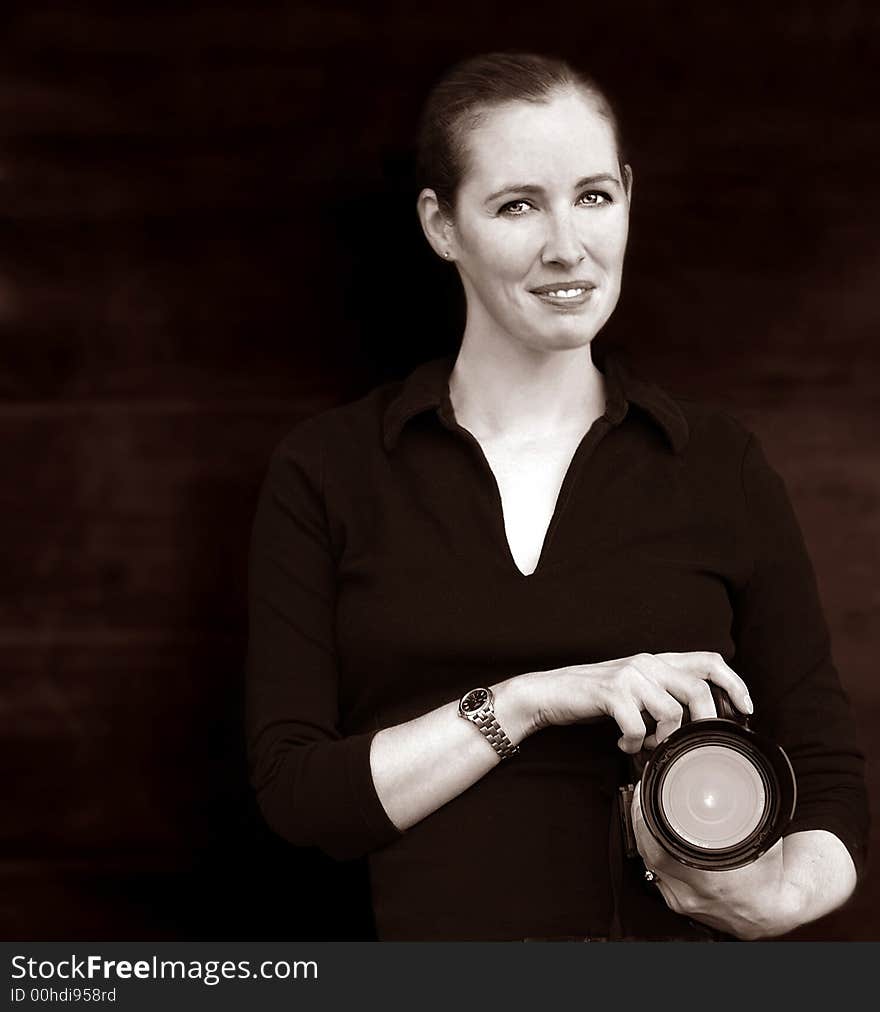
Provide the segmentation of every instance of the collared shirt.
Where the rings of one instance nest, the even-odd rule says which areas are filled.
[[[448,391],[453,356],[423,363],[407,377],[295,425],[272,454],[254,522],[250,552],[247,728],[252,781],[264,818],[277,833],[295,845],[316,846],[339,860],[367,856],[378,932],[381,939],[511,939],[608,934],[611,923],[630,936],[671,938],[691,929],[640,882],[640,868],[620,857],[615,795],[629,774],[614,720],[547,728],[535,733],[470,788],[403,833],[390,820],[375,790],[369,759],[373,735],[459,698],[465,691],[524,673],[647,653],[716,651],[744,678],[756,705],[752,726],[784,745],[798,777],[798,805],[790,830],[828,829],[844,841],[861,875],[868,832],[862,756],[855,743],[849,705],[835,668],[812,567],[782,479],[767,461],[757,438],[730,415],[698,402],[677,399],[631,373],[618,353],[608,353],[604,362],[606,411],[585,434],[568,467],[534,573],[518,570],[507,542],[498,484],[476,439],[456,421]]]

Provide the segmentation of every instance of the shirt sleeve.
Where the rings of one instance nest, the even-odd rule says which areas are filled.
[[[338,672],[334,638],[336,572],[323,493],[323,454],[314,433],[302,422],[275,448],[263,483],[252,528],[248,573],[249,624],[246,669],[246,725],[250,779],[262,814],[270,828],[295,846],[316,846],[338,861],[360,857],[402,835],[386,814],[377,794],[370,767],[370,746],[376,731],[345,736],[340,732],[338,706]]]
[[[753,726],[781,744],[791,760],[797,780],[797,803],[794,817],[786,834],[813,829],[825,829],[835,834],[850,851],[860,880],[865,870],[869,821],[863,754],[857,746],[851,708],[832,659],[830,636],[822,609],[814,571],[782,477],[767,461],[757,438],[750,433],[742,460],[742,485],[745,498],[754,563],[750,577],[734,596],[735,669],[745,680],[756,704]]]

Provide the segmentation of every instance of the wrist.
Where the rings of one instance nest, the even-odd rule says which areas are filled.
[[[812,918],[809,911],[810,903],[810,897],[801,884],[785,879],[781,887],[779,904],[780,910],[778,934],[788,933]]]
[[[495,715],[513,744],[518,744],[539,729],[539,712],[535,696],[533,681],[528,673],[515,676],[502,682],[490,686],[495,697]]]
[[[811,918],[808,913],[809,899],[804,889],[797,883],[783,877],[775,890],[763,889],[757,902],[753,908],[749,919],[754,930],[750,937],[755,939],[776,937],[789,933]]]
[[[807,912],[807,898],[803,890],[793,883],[783,879],[776,892],[765,892],[761,906],[765,908],[756,912],[754,926],[758,929],[753,937],[758,939],[777,937],[789,933],[809,919]]]

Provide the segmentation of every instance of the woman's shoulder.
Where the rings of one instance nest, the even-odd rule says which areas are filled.
[[[328,454],[361,456],[372,447],[378,449],[381,444],[383,420],[388,406],[401,389],[404,380],[388,380],[373,386],[366,392],[344,401],[326,400],[290,425],[275,445],[273,455],[283,457],[295,457],[304,461],[321,459]]]
[[[729,443],[735,447],[743,447],[753,435],[751,428],[737,412],[727,404],[709,397],[697,398],[690,396],[674,395],[673,399],[686,420],[691,439],[700,442],[719,444]]]
[[[612,397],[618,397],[621,392],[631,407],[635,406],[640,416],[650,419],[665,432],[671,445],[686,457],[702,452],[721,453],[726,449],[735,453],[744,450],[753,433],[738,413],[710,390],[703,392],[698,388],[686,388],[683,382],[666,376],[660,377],[642,363],[635,363],[625,349],[611,348],[605,354],[605,370],[611,379]]]
[[[660,382],[646,376],[630,374],[626,380],[629,401],[653,417],[671,436],[672,441],[683,448],[686,456],[702,454],[725,454],[725,451],[741,455],[754,435],[750,427],[736,410],[710,393],[696,396],[691,392],[683,392],[671,383]]]

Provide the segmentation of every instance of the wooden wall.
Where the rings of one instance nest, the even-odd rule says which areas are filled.
[[[755,427],[789,484],[818,572],[842,675],[856,706],[877,809],[880,483],[877,448],[878,216],[876,112],[871,91],[880,44],[879,16],[860,2],[707,5],[634,1],[621,8],[564,3],[552,11],[507,3],[247,3],[41,3],[5,6],[0,27],[0,434],[4,462],[0,635],[2,737],[0,755],[7,795],[0,839],[0,929],[6,938],[333,938],[370,936],[364,870],[286,848],[261,826],[245,783],[241,719],[247,544],[256,496],[271,448],[297,419],[358,394],[455,343],[461,308],[449,273],[431,259],[417,229],[410,178],[410,139],[421,97],[439,70],[470,52],[511,47],[557,51],[592,69],[618,99],[636,177],[624,298],[608,329],[649,373],[678,393],[714,400]],[[876,874],[852,905],[798,937],[880,939]]]

